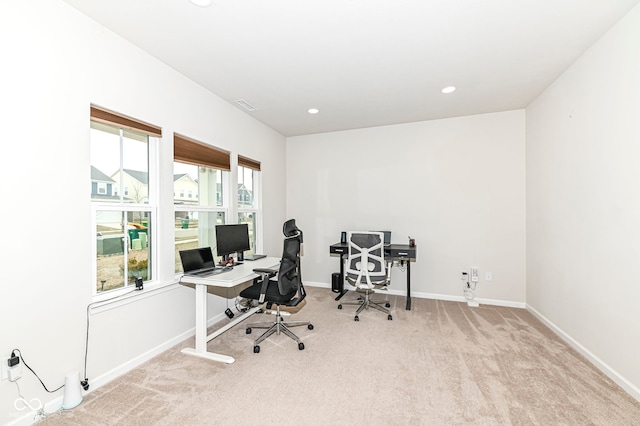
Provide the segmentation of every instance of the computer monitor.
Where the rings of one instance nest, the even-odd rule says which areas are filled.
[[[391,243],[391,231],[371,231],[374,232],[382,232],[383,234],[384,242],[383,242],[385,246],[389,246]]]
[[[235,253],[239,253],[242,257],[242,252],[250,250],[250,243],[248,229],[248,224],[236,224],[216,225],[215,229],[217,245],[217,252],[218,256],[222,256],[224,260],[228,260],[229,256]]]

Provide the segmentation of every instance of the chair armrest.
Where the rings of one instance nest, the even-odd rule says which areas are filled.
[[[261,275],[262,277],[262,283],[260,292],[260,296],[258,302],[260,303],[264,303],[264,301],[269,281],[270,278],[276,275],[278,271],[273,269],[261,268],[257,268],[252,271]]]

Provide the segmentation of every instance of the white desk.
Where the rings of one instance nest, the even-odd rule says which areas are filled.
[[[236,360],[231,356],[214,353],[207,351],[207,342],[228,330],[257,311],[261,307],[255,307],[209,335],[207,335],[207,291],[210,286],[220,289],[227,289],[242,285],[259,276],[252,271],[257,268],[268,268],[279,269],[280,258],[267,257],[253,261],[246,261],[242,264],[236,266],[230,271],[207,277],[184,276],[180,279],[180,283],[187,286],[194,287],[195,291],[195,348],[184,348],[181,353],[188,354],[220,362],[232,363]]]

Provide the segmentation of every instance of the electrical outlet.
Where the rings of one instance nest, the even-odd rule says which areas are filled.
[[[2,372],[1,379],[4,380],[8,380],[9,376],[9,369],[8,365],[9,359],[3,359],[1,363],[2,368]]]
[[[9,367],[9,380],[11,381],[15,381],[21,377],[21,370],[22,370],[21,366],[17,365],[13,367]]]
[[[13,366],[9,367],[9,364],[12,358],[2,360],[2,380],[9,380],[14,381],[20,377],[21,369],[21,365],[18,363]]]
[[[462,271],[460,277],[460,279],[466,282],[467,280],[468,282],[468,276],[469,276],[467,272],[466,271]]]
[[[492,272],[488,271],[486,271],[485,274],[485,280],[487,281],[491,281],[492,279]]]
[[[471,281],[474,282],[479,282],[478,269],[477,267],[471,267]]]

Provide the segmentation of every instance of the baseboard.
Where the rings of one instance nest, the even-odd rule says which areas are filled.
[[[189,338],[195,335],[195,327],[193,327],[125,363],[90,380],[90,390],[82,392],[84,397],[122,375],[127,373],[151,359]],[[34,418],[35,412],[29,411],[22,416],[7,424],[7,426],[30,426],[40,420]],[[43,404],[44,411],[49,414],[54,413],[60,409],[62,402],[63,394]],[[222,313],[208,320],[207,325],[209,327],[227,317]]]
[[[542,322],[563,340],[587,359],[597,368],[623,389],[635,399],[640,401],[640,389],[631,383],[622,376],[553,323],[529,305],[523,302],[519,302],[479,298],[474,300],[481,305],[487,305],[509,307],[526,309]],[[416,292],[412,292],[412,297],[417,298],[434,299],[439,300],[461,302],[468,302],[463,296],[456,296],[439,294]],[[331,286],[324,283],[304,283],[311,287],[330,288]],[[389,294],[404,296],[406,292],[399,290],[389,290]]]
[[[640,389],[628,381],[615,370],[608,365],[561,329],[534,308],[527,304],[526,309],[542,322],[564,341],[586,358],[597,368],[634,398],[640,402]]]
[[[595,366],[634,398],[640,402],[640,390],[559,328],[532,307],[522,302],[518,302],[481,298],[475,300],[482,305],[500,306],[526,309],[530,312],[561,338],[591,362]],[[194,335],[195,327],[184,332],[125,363],[101,375],[91,379],[90,384],[90,390],[84,393],[84,396],[108,383]],[[440,294],[417,292],[412,292],[412,297],[419,298],[459,302],[468,302],[463,296],[456,296]],[[33,412],[29,412],[9,423],[10,426],[28,426],[34,424]],[[45,413],[51,413],[57,411],[62,403],[62,395],[44,404]],[[331,286],[325,283],[308,282],[304,284],[310,287],[331,288]],[[222,313],[208,320],[208,327],[225,318]],[[406,292],[399,290],[389,290],[389,294],[404,296]]]
[[[438,300],[460,302],[466,303],[467,299],[463,296],[459,296],[440,294],[417,292],[412,291],[411,294],[412,298],[434,299]],[[525,309],[527,305],[523,302],[508,301],[493,299],[477,298],[473,299],[481,305],[485,305],[509,307]],[[305,286],[309,287],[330,288],[332,287],[325,283],[315,282],[305,282]],[[387,293],[394,295],[403,296],[407,295],[405,290],[389,289]]]

